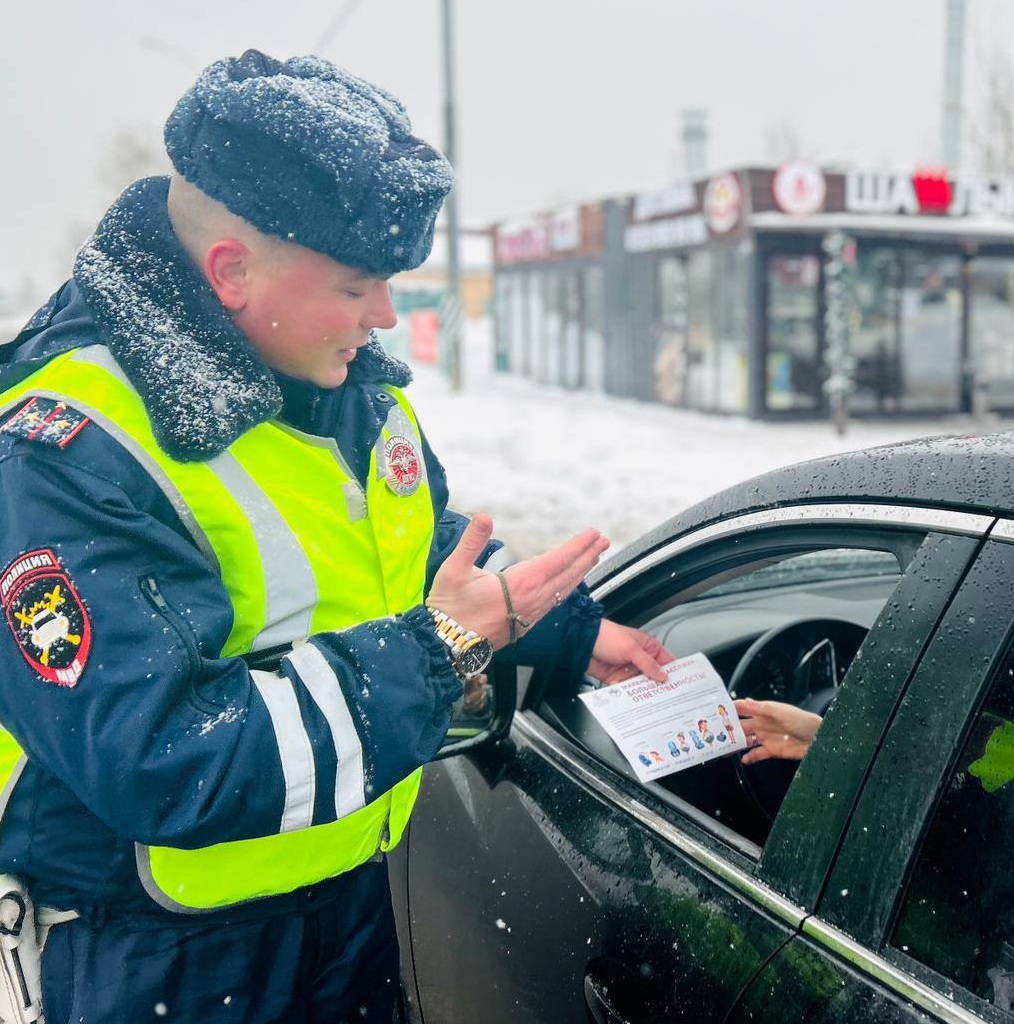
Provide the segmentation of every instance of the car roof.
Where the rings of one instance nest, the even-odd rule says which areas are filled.
[[[1014,430],[989,434],[929,437],[833,455],[781,468],[728,488],[683,511],[642,536],[595,570],[591,582],[597,583],[683,533],[735,515],[793,505],[829,502],[851,502],[905,504],[1000,516],[1014,514]]]

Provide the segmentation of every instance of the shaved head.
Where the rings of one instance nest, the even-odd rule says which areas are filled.
[[[211,246],[222,239],[235,239],[243,243],[250,251],[254,259],[273,262],[279,259],[287,248],[297,248],[294,244],[262,233],[247,221],[233,213],[224,205],[207,195],[179,174],[173,174],[170,180],[167,204],[169,219],[180,244],[197,266],[203,268],[206,254]]]

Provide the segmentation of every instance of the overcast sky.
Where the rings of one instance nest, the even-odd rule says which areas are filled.
[[[714,167],[780,160],[789,148],[818,161],[903,169],[939,159],[945,0],[475,0],[456,0],[459,190],[463,224],[477,225],[574,199],[620,194],[662,184],[681,171],[680,116],[684,108],[705,108],[710,118],[709,163]],[[207,62],[254,46],[279,57],[309,52],[341,21],[320,54],[389,89],[405,101],[418,134],[440,145],[443,137],[439,0],[293,0],[271,5],[248,0],[96,0],[56,3],[7,4],[0,81],[5,139],[0,170],[0,293],[17,290],[27,278],[47,293],[68,274],[73,249],[111,200],[109,151],[125,131],[155,146],[173,103]],[[975,109],[978,71],[993,46],[1014,47],[1014,4],[1000,0],[968,0],[966,106]]]

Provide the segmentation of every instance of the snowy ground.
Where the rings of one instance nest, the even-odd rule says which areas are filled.
[[[484,321],[469,323],[467,386],[460,394],[451,394],[441,374],[429,367],[415,367],[416,378],[409,392],[431,443],[447,469],[453,506],[465,512],[486,511],[494,517],[495,531],[521,557],[552,546],[588,525],[602,530],[620,547],[661,521],[710,494],[749,477],[789,463],[911,437],[1014,427],[1010,421],[974,424],[966,417],[943,420],[855,422],[844,439],[838,438],[829,424],[774,424],[701,414],[606,396],[540,386],[520,378],[488,372],[489,327]]]

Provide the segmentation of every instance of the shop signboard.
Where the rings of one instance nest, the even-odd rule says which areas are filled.
[[[855,213],[947,216],[952,217],[991,217],[1014,219],[1014,178],[952,177],[943,169],[929,169],[906,174],[852,171],[845,176],[844,210]]]
[[[815,214],[823,209],[827,192],[825,177],[820,169],[808,161],[794,160],[784,164],[776,171],[772,183],[772,194],[778,208],[787,214],[799,216]]]
[[[602,214],[600,204],[573,204],[548,212],[498,225],[495,231],[495,257],[497,266],[504,267],[520,264],[600,255],[602,247]]]
[[[727,173],[711,179],[706,186],[704,197],[704,213],[707,226],[716,234],[726,234],[739,224],[743,211],[743,191],[738,178],[735,174]]]
[[[579,206],[568,206],[555,211],[551,216],[549,237],[551,250],[555,253],[575,251],[580,248],[582,236],[580,210]]]
[[[664,217],[697,209],[698,203],[695,187],[691,182],[681,181],[654,191],[642,193],[634,197],[632,212],[632,221],[639,222]]]
[[[638,224],[628,225],[625,232],[625,250],[632,253],[677,248],[702,244],[708,241],[708,227],[703,213],[694,213]]]
[[[550,254],[549,233],[549,224],[545,218],[533,218],[528,220],[511,222],[497,227],[495,248],[496,260],[499,265],[508,265],[520,262],[530,262],[544,259]]]
[[[738,173],[723,173],[703,182],[681,181],[656,190],[635,195],[629,202],[627,222],[624,235],[624,249],[628,254],[686,248],[703,245],[713,239],[742,233],[746,205],[743,188]]]

